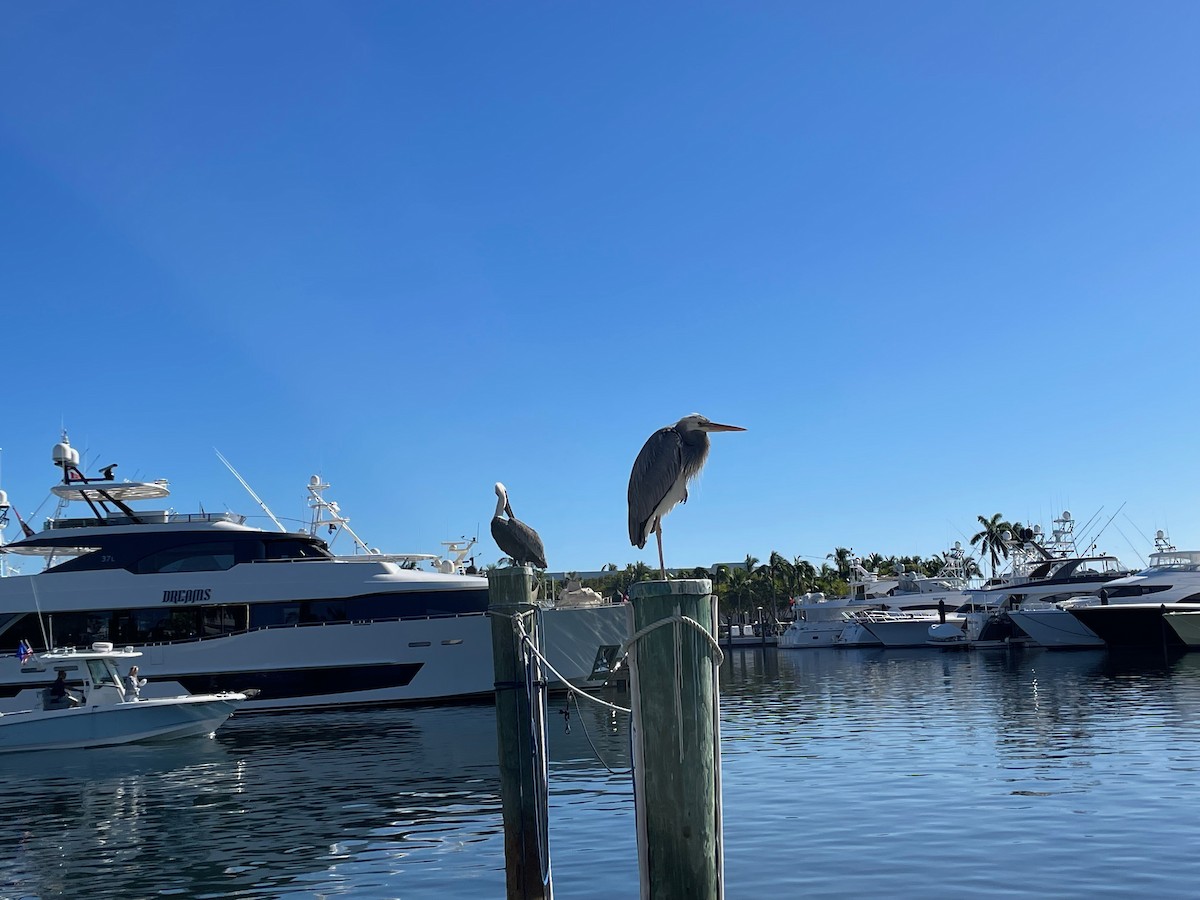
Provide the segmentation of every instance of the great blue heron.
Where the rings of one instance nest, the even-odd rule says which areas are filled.
[[[661,520],[674,507],[688,498],[687,484],[703,467],[710,449],[708,432],[729,431],[745,431],[742,427],[715,423],[700,414],[692,414],[681,419],[674,425],[659,429],[648,439],[635,460],[628,487],[629,531],[631,543],[640,549],[644,547],[651,533],[656,534],[662,578],[666,580],[665,564],[662,551]]]
[[[496,510],[491,523],[491,533],[498,547],[516,564],[531,564],[543,570],[547,567],[542,540],[532,528],[514,516],[509,503],[506,488],[502,483],[495,483],[495,492],[498,498]]]

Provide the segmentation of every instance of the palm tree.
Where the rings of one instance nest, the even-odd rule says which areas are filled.
[[[836,547],[834,553],[828,554],[826,558],[834,560],[838,577],[844,580],[849,579],[850,569],[850,563],[853,557],[853,550],[848,548]]]
[[[815,586],[817,575],[817,569],[807,560],[797,556],[793,561],[795,576],[795,582],[790,589],[793,594],[799,594],[812,590]]]
[[[1012,528],[998,512],[988,519],[981,515],[977,516],[979,523],[983,526],[982,530],[971,537],[970,542],[971,546],[979,545],[981,555],[989,559],[991,567],[991,575],[995,576],[1001,558],[1008,559],[1009,551],[1003,535],[1006,530]]]

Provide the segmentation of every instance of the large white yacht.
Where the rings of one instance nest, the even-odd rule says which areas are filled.
[[[1200,551],[1183,551],[1168,547],[1150,555],[1149,567],[1131,576],[1114,581],[1105,586],[1105,596],[1089,598],[1088,603],[1063,604],[1065,611],[1077,620],[1078,627],[1096,636],[1109,650],[1176,649],[1194,646],[1192,637],[1183,633],[1176,625],[1183,626],[1194,619],[1193,613],[1200,610]]]
[[[793,606],[795,618],[780,637],[778,647],[785,649],[815,648],[829,646],[849,647],[878,646],[882,641],[870,626],[872,620],[903,620],[908,616],[935,615],[940,603],[953,609],[963,602],[963,590],[968,582],[961,545],[957,544],[946,555],[944,568],[936,576],[920,576],[910,571],[890,576],[881,576],[866,569],[861,559],[855,556],[850,563],[850,593],[844,597],[827,597],[822,593],[808,593],[797,599]]]
[[[89,478],[79,469],[79,454],[64,438],[52,451],[63,478],[51,489],[60,502],[60,511],[37,532],[22,522],[24,536],[4,546],[3,552],[43,557],[46,567],[38,574],[0,577],[0,712],[25,707],[45,684],[43,674],[23,666],[15,654],[20,641],[46,649],[89,646],[101,640],[142,652],[143,697],[239,690],[250,695],[242,711],[448,700],[491,695],[494,681],[486,578],[449,565],[436,572],[414,567],[416,558],[369,553],[338,557],[314,533],[266,530],[246,525],[244,517],[228,512],[179,513],[169,509],[138,509],[137,504],[169,497],[167,481],[117,481],[110,466]],[[564,678],[578,684],[597,684],[626,632],[625,610],[619,606],[546,610],[543,628],[547,657]],[[69,503],[87,505],[89,515],[69,518],[60,514]]]
[[[1160,530],[1155,539],[1157,550],[1150,555],[1147,567],[1133,574],[1103,581],[1093,593],[1078,591],[1064,598],[1060,595],[1022,602],[1018,608],[1009,611],[1009,615],[1016,625],[1038,644],[1050,649],[1091,649],[1104,647],[1106,642],[1087,626],[1072,610],[1104,605],[1122,606],[1131,604],[1152,605],[1200,602],[1200,551],[1181,551],[1170,545]]]

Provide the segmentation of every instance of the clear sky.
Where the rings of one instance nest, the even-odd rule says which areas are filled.
[[[481,563],[500,557],[487,532],[497,480],[507,483],[515,513],[542,534],[553,570],[657,559],[628,545],[625,494],[631,464],[650,433],[694,410],[749,431],[719,436],[689,503],[665,519],[667,565],[692,566],[778,552],[820,560],[833,550],[932,555],[975,533],[979,514],[1046,524],[1060,509],[1112,522],[1099,544],[1134,563],[1160,527],[1180,546],[1198,547],[1197,407],[1200,318],[1200,6],[1192,2],[687,3],[291,2],[0,4],[0,342],[7,389],[0,426],[0,485],[27,518],[49,515],[50,451],[64,426],[90,469],[116,461],[118,478],[170,478],[175,509],[260,510],[214,454],[220,449],[280,518],[305,519],[304,482],[319,472],[361,536],[386,551],[436,551],[441,541],[479,533]]]

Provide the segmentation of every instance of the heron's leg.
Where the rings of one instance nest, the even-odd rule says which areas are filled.
[[[660,560],[660,571],[662,580],[666,582],[667,578],[665,570],[665,565],[663,553],[661,530],[661,522],[657,522],[655,528],[655,532],[657,540],[658,551]]]

